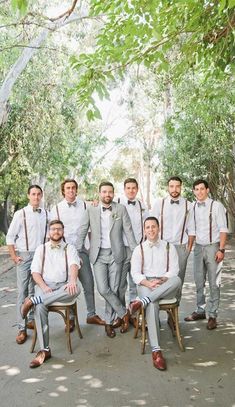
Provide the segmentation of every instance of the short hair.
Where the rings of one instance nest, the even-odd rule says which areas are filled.
[[[155,221],[158,227],[159,227],[159,222],[157,218],[153,216],[151,216],[147,217],[144,221],[144,228],[147,221]]]
[[[60,224],[64,230],[64,225],[62,221],[58,219],[55,219],[49,222],[49,228],[54,225],[56,224]]]
[[[108,186],[112,187],[114,193],[114,186],[111,182],[107,181],[104,181],[100,183],[99,186],[99,192],[100,192],[102,187],[104,186]]]
[[[136,179],[134,178],[127,178],[124,182],[124,189],[127,183],[135,183],[138,189],[138,183]]]
[[[78,189],[78,184],[76,180],[74,179],[65,179],[61,184],[61,192],[64,197],[64,188],[66,183],[71,183],[71,182],[75,184],[76,188],[76,192]]]
[[[208,189],[209,187],[209,185],[207,181],[203,179],[196,179],[198,180],[194,181],[193,185],[193,189],[195,189],[196,186],[200,184],[204,184],[205,188]]]
[[[169,178],[167,182],[168,186],[171,180],[172,181],[177,181],[181,184],[179,185],[182,185],[182,181],[181,178],[180,178],[177,176],[173,176]]]
[[[29,194],[31,190],[31,189],[35,188],[40,190],[43,195],[43,190],[42,189],[39,185],[35,184],[33,184],[29,186],[27,192]]]

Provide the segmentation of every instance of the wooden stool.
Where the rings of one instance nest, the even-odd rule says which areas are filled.
[[[70,329],[69,325],[70,317],[70,310],[72,310],[74,315],[75,321],[75,328],[77,328],[77,330],[78,334],[81,339],[83,338],[78,320],[77,305],[77,301],[76,299],[74,300],[66,303],[56,302],[49,306],[48,307],[48,312],[55,312],[61,315],[64,321],[66,328],[67,346],[70,353],[72,353],[71,339],[70,334]],[[37,334],[36,323],[33,332],[32,343],[30,352],[32,353],[34,350],[36,344],[37,338]]]
[[[166,311],[168,315],[168,323],[171,329],[173,336],[176,336],[180,350],[185,352],[185,350],[180,333],[179,325],[178,310],[179,306],[175,297],[171,299],[163,299],[159,301],[159,305],[160,309]],[[141,353],[143,354],[145,353],[146,337],[147,324],[145,316],[145,310],[142,306],[137,312],[137,322],[134,333],[134,338],[138,338],[138,330],[141,329]]]

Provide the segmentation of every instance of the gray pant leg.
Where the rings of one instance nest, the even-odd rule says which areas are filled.
[[[49,335],[48,312],[48,306],[58,301],[61,302],[66,302],[71,301],[78,296],[80,292],[80,288],[78,286],[78,294],[72,296],[68,294],[66,290],[64,290],[64,284],[58,284],[58,289],[56,289],[51,293],[46,293],[45,295],[39,286],[35,287],[35,296],[41,296],[43,303],[35,306],[35,320],[40,349],[43,349],[49,346]]]
[[[84,292],[87,310],[87,317],[95,316],[96,312],[95,307],[94,286],[94,280],[92,271],[88,255],[87,254],[83,252],[79,252],[79,255],[83,262],[82,268],[79,271],[79,279],[81,282]]]
[[[33,285],[31,271],[31,265],[33,257],[33,252],[21,252],[18,254],[22,257],[23,261],[16,266],[17,280],[18,295],[17,300],[17,321],[19,330],[24,330],[26,326],[26,320],[23,319],[21,315],[21,308],[22,304],[27,296],[31,294]],[[33,311],[31,311],[29,319],[33,320]]]
[[[133,280],[132,276],[130,272],[130,269],[128,275],[129,292],[129,301],[130,303],[136,299],[137,295],[137,287]]]
[[[219,245],[215,244],[206,246],[205,253],[205,263],[207,271],[209,284],[210,294],[208,302],[208,316],[211,317],[216,318],[217,316],[219,306],[220,294],[220,287],[216,285],[216,274],[218,266],[218,264],[215,260],[215,255],[218,249]]]
[[[148,328],[148,333],[149,341],[151,348],[156,347],[160,347],[160,334],[159,313],[159,304],[156,300],[156,302],[151,302],[146,308],[146,317]],[[138,286],[138,293],[139,297],[150,296],[152,292],[148,287],[142,286]]]
[[[121,318],[125,315],[126,311],[118,297],[118,290],[120,282],[122,267],[122,263],[116,264],[112,255],[111,250],[107,249],[101,249],[97,260],[94,265],[94,273],[98,290],[101,296],[106,300],[105,311],[105,320],[107,324],[111,324],[115,317],[115,311],[120,318]]]
[[[188,257],[189,257],[189,253],[186,248],[186,244],[182,245],[175,245],[176,250],[177,250],[179,266],[179,272],[178,276],[180,277],[182,284],[181,288],[177,294],[176,296],[179,302],[180,302],[182,294],[182,289],[184,282],[187,265]]]
[[[130,273],[131,265],[131,259],[132,253],[129,247],[126,247],[126,252],[127,256],[124,262],[122,271],[120,284],[118,292],[119,297],[121,302],[123,306],[126,306],[126,302],[125,297],[127,289],[127,285],[129,285],[129,302],[133,301],[137,296],[137,288],[135,283],[134,282]]]
[[[195,246],[194,253],[194,277],[196,288],[197,313],[204,313],[205,311],[206,301],[205,292],[206,272],[206,268],[204,260],[204,247],[200,245],[196,244]]]

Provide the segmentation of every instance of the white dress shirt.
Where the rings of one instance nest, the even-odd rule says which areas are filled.
[[[28,247],[29,251],[34,251],[40,244],[44,242],[45,233],[46,229],[46,210],[41,208],[41,213],[33,211],[33,207],[29,204],[23,208],[25,211],[26,224],[28,240]],[[7,234],[6,237],[6,241],[7,245],[15,245],[16,249],[20,251],[27,251],[25,230],[23,210],[21,209],[16,211],[14,215]]]
[[[81,222],[84,212],[86,208],[84,201],[80,198],[76,198],[75,203],[76,201],[76,206],[70,205],[65,199],[58,203],[59,219],[63,222],[64,226],[64,235],[66,242],[72,244],[77,247],[78,238]],[[55,205],[50,212],[50,220],[54,220],[58,219],[57,211]],[[87,249],[89,246],[88,238],[86,238],[85,245]]]
[[[210,243],[210,211],[212,199],[208,197],[205,201],[205,206],[202,205],[198,206],[198,202],[194,203],[193,209],[190,214],[189,227],[189,234],[195,236],[196,236],[196,243],[203,245],[207,245],[213,243],[220,242],[220,233],[223,232],[228,233],[226,211],[224,207],[221,203],[217,201],[213,201],[212,212],[212,221],[211,225],[212,235],[212,240]]]
[[[103,207],[104,206],[100,205],[101,215],[101,248],[106,248],[104,249],[111,248],[110,233],[110,223],[112,211],[107,209],[104,211],[103,212]]]
[[[143,275],[141,271],[142,265],[142,259],[141,248],[139,244],[134,250],[131,261],[131,274],[133,279],[135,283],[139,285],[146,277],[168,277],[177,276],[179,271],[178,258],[177,252],[173,244],[169,244],[169,267],[167,272],[167,242],[160,240],[157,241],[154,245],[147,240],[142,244],[144,255],[144,260]]]
[[[60,247],[58,248],[52,248],[51,249],[52,245],[50,241],[45,244],[45,259],[42,277],[46,284],[49,283],[66,282],[66,265],[65,248],[66,244],[63,240],[59,243]],[[36,250],[32,263],[31,268],[31,273],[37,273],[42,274],[43,247],[41,244]],[[70,274],[70,269],[71,265],[77,265],[80,269],[80,259],[77,253],[76,248],[72,245],[68,244],[67,247],[68,271],[68,277]]]
[[[186,199],[182,197],[178,197],[179,204],[175,203],[171,205],[171,196],[169,195],[164,199],[163,216],[163,240],[167,241],[173,244],[181,244],[181,237],[184,223],[186,208]],[[151,212],[151,215],[156,217],[159,221],[160,228],[161,226],[162,199],[162,197],[156,201]],[[192,209],[192,203],[187,200],[187,216],[184,231],[183,237],[182,244],[186,244],[188,241],[188,227],[189,215]]]
[[[143,237],[143,224],[144,220],[148,217],[148,212],[143,203],[137,199],[133,200],[134,203],[135,201],[135,205],[131,204],[128,204],[128,197],[124,196],[120,198],[120,203],[124,205],[126,208],[130,218],[132,227],[136,241],[139,245]],[[125,234],[124,232],[123,237],[124,245],[128,247],[128,242]]]

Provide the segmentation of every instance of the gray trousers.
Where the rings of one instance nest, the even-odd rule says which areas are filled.
[[[68,291],[64,290],[65,283],[56,283],[46,284],[54,290],[50,293],[44,293],[39,286],[35,286],[35,296],[41,296],[43,303],[35,305],[35,320],[38,337],[40,349],[46,349],[49,345],[49,334],[48,313],[48,309],[47,307],[55,302],[66,302],[71,301],[78,296],[80,292],[80,288],[78,286],[78,294],[72,296],[68,294]]]
[[[114,260],[111,249],[100,249],[98,257],[96,261],[93,266],[94,268],[94,275],[96,280],[97,288],[100,294],[105,300],[105,320],[107,324],[112,324],[115,318],[115,312],[121,319],[126,313],[126,308],[122,304],[118,296],[118,290],[120,282],[122,270],[123,262],[117,264]]]
[[[125,297],[127,289],[127,284],[129,287],[129,302],[130,302],[136,299],[137,295],[137,287],[133,280],[133,279],[130,272],[131,268],[131,259],[132,253],[129,247],[126,247],[126,252],[127,256],[124,262],[123,266],[118,294],[120,300],[123,306],[126,306],[126,302]]]
[[[175,277],[170,277],[167,281],[160,286],[152,290],[150,288],[140,285],[138,287],[138,293],[140,298],[147,296],[150,298],[151,302],[147,305],[146,310],[146,317],[148,328],[148,333],[150,346],[160,348],[160,336],[159,313],[159,300],[164,299],[175,297],[175,296],[181,285],[181,279],[177,276],[173,276]]]
[[[31,273],[31,265],[33,258],[34,252],[18,252],[18,255],[24,260],[16,265],[18,295],[17,300],[17,324],[19,330],[25,330],[26,326],[27,320],[30,321],[34,319],[34,313],[32,309],[25,320],[22,317],[20,312],[22,304],[27,296],[32,297],[34,294],[34,284]]]
[[[89,259],[88,254],[84,252],[79,252],[79,256],[82,260],[83,264],[80,270],[79,271],[79,279],[83,287],[86,304],[87,310],[87,317],[95,316],[96,312],[95,306],[94,285],[94,280],[92,271]]]
[[[180,277],[182,285],[177,294],[176,295],[177,298],[179,302],[180,302],[182,294],[182,289],[184,282],[186,271],[188,258],[190,253],[188,252],[186,243],[181,245],[180,244],[178,245],[174,245],[176,249],[178,256],[179,268],[179,272],[178,276]]]
[[[208,276],[210,294],[207,307],[208,311],[208,316],[213,318],[217,317],[218,310],[220,297],[220,287],[216,285],[216,280],[217,274],[218,264],[215,260],[215,255],[219,247],[219,243],[212,244],[206,245],[205,246],[197,244],[195,245],[194,256],[194,277],[196,286],[197,304],[197,313],[205,313],[206,301],[205,289],[206,277]]]

